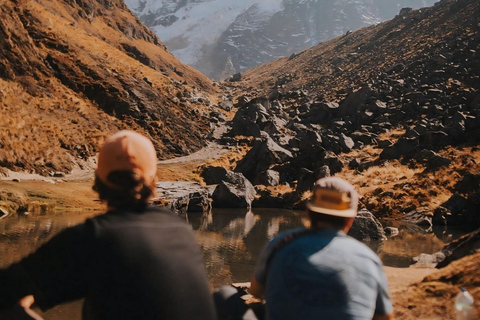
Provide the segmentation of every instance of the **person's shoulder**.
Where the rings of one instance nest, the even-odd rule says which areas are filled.
[[[276,235],[271,241],[271,242],[276,241],[278,241],[285,238],[290,235],[304,232],[307,229],[303,227],[299,227],[299,228],[292,229],[281,232]]]
[[[275,246],[284,239],[285,239],[290,236],[297,234],[300,234],[306,231],[307,229],[303,227],[299,227],[301,228],[292,229],[284,231],[278,234],[268,243],[268,247],[272,247]]]
[[[369,247],[364,243],[352,237],[347,235],[348,236],[342,237],[342,245],[354,254],[354,255],[359,256],[363,256],[361,257],[367,258],[378,264],[381,264],[381,261],[378,255]]]

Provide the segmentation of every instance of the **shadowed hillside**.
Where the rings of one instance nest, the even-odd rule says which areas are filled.
[[[195,70],[180,63],[170,54],[152,32],[141,24],[130,12],[121,0],[92,0],[70,1],[42,0],[37,1],[7,0],[0,3],[0,128],[0,166],[16,170],[25,170],[46,174],[57,171],[69,172],[76,163],[94,155],[105,136],[123,128],[131,128],[142,131],[153,138],[160,157],[166,158],[191,152],[202,146],[204,137],[210,128],[208,116],[210,99],[215,100],[217,93],[210,80]]]
[[[473,0],[453,1],[440,1],[434,7],[404,12],[393,20],[345,35],[296,54],[245,72],[239,81],[227,82],[239,99],[237,115],[233,122],[232,135],[252,135],[261,140],[260,130],[266,131],[277,144],[293,153],[293,159],[286,161],[275,160],[270,169],[280,172],[280,183],[287,183],[295,187],[297,192],[306,191],[323,166],[327,166],[328,173],[341,175],[354,182],[364,196],[363,205],[378,216],[400,218],[423,225],[427,228],[433,224],[463,225],[472,228],[480,227],[480,221],[471,211],[477,206],[479,187],[474,184],[465,189],[455,186],[471,175],[476,178],[480,172],[480,61],[480,2]],[[244,164],[235,170],[250,174],[253,181],[257,173]],[[254,110],[262,116],[252,120],[250,116]]]

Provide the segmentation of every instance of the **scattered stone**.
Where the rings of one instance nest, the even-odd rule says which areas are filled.
[[[0,219],[2,219],[6,217],[10,214],[6,209],[0,207]]]
[[[406,8],[402,8],[399,13],[399,16],[402,17],[408,15],[411,11],[412,13],[413,9],[409,7],[404,7]]]
[[[423,208],[417,208],[405,214],[403,221],[410,223],[427,228],[429,228],[433,225],[432,220],[432,215],[427,209]]]
[[[445,260],[445,254],[442,252],[436,252],[438,253],[431,254],[427,254],[423,253],[418,256],[412,258],[412,259],[415,263],[410,267],[421,268],[434,268],[438,266],[438,264]]]
[[[392,227],[388,227],[384,228],[385,235],[388,237],[393,237],[398,235],[399,233],[399,232],[398,228]]]
[[[242,77],[241,73],[237,73],[233,75],[230,80],[232,82],[236,82],[241,81]]]

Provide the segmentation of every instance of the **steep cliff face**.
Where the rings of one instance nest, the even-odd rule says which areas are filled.
[[[232,0],[156,1],[126,0],[127,4],[165,43],[169,49],[183,62],[193,66],[211,77],[221,79],[235,72],[240,72],[278,58],[286,56],[348,32],[392,18],[402,7],[417,7],[432,5],[434,0],[415,1],[411,0],[272,0],[265,1],[253,0],[236,1]]]
[[[7,0],[0,3],[0,128],[0,166],[18,170],[34,171],[45,174],[57,171],[69,171],[81,159],[87,159],[94,154],[106,135],[123,128],[134,128],[152,137],[161,157],[185,154],[201,147],[203,138],[209,129],[207,115],[209,97],[217,93],[211,81],[198,72],[182,64],[169,53],[155,35],[138,20],[120,0],[59,0],[41,0],[37,1]]]

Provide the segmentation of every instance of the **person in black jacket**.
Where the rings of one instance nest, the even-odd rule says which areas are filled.
[[[65,230],[57,235],[31,255],[5,269],[0,270],[0,310],[13,307],[22,297],[31,296],[22,302],[28,305],[33,301],[43,310],[68,301],[84,297],[83,319],[186,319],[209,320],[217,318],[204,268],[202,254],[190,226],[168,210],[150,206],[149,201],[154,194],[156,182],[157,159],[154,147],[149,139],[133,131],[121,131],[106,140],[99,153],[94,188],[108,207],[108,211],[104,214],[88,220],[82,224]]]

